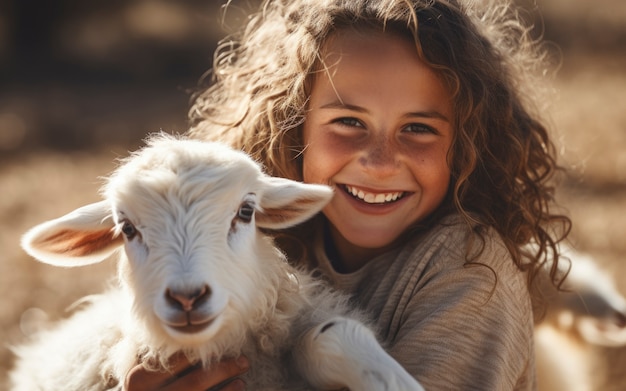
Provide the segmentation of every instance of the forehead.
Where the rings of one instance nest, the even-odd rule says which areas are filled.
[[[395,107],[412,111],[416,109],[438,111],[450,118],[451,112],[451,96],[440,75],[419,57],[415,42],[395,31],[385,32],[371,29],[363,31],[344,29],[332,34],[322,51],[322,67],[317,73],[312,85],[312,99],[335,100],[353,102],[362,101],[364,106],[382,101]]]
[[[170,145],[154,146],[141,151],[132,157],[116,171],[107,184],[105,191],[106,196],[139,212],[148,208],[169,208],[168,205],[186,208],[202,203],[204,209],[214,205],[228,205],[239,202],[242,196],[250,192],[260,191],[261,182],[259,178],[261,170],[255,163],[240,153],[222,148],[215,148],[209,144],[175,142]]]
[[[373,54],[375,58],[381,55],[388,56],[393,61],[395,56],[406,55],[419,59],[417,48],[411,37],[393,29],[387,30],[376,27],[370,27],[354,28],[346,27],[335,31],[329,35],[321,50],[323,59],[332,58],[335,56],[342,56],[347,53],[351,56],[355,56]]]

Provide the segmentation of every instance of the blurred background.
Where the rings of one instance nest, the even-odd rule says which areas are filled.
[[[233,1],[226,14],[221,11],[221,2],[209,0],[1,0],[0,5],[0,391],[12,358],[7,346],[18,341],[41,319],[59,319],[69,304],[84,294],[99,292],[114,269],[113,262],[76,269],[58,269],[39,264],[25,255],[19,246],[19,236],[31,226],[98,199],[99,177],[107,175],[115,166],[115,159],[140,146],[146,133],[161,130],[173,133],[184,133],[190,98],[203,74],[210,68],[216,41],[241,23],[254,1]],[[569,168],[557,194],[575,222],[572,239],[577,248],[594,256],[617,280],[620,291],[626,293],[626,133],[626,2],[622,0],[518,0],[539,33],[550,43],[561,64],[552,87],[555,92],[547,113],[562,151],[562,163]],[[588,347],[588,354],[593,357],[595,390],[626,390],[626,353],[625,349]]]

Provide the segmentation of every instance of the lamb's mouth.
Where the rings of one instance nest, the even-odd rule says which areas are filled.
[[[356,187],[348,185],[342,185],[342,188],[350,195],[359,200],[369,204],[386,204],[395,202],[401,199],[409,193],[400,191],[399,192],[377,193],[372,193]]]
[[[192,334],[201,332],[210,326],[217,318],[217,316],[202,316],[193,312],[185,312],[174,319],[170,319],[164,323],[171,329],[179,333]]]
[[[200,332],[207,328],[211,324],[213,323],[213,318],[205,322],[192,324],[193,323],[188,323],[184,325],[177,325],[169,324],[168,326],[172,329],[178,332],[188,334],[192,334]]]

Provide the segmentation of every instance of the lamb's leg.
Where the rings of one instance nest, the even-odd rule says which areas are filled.
[[[299,371],[313,386],[322,389],[335,389],[346,387],[354,391],[390,391],[394,390],[403,391],[424,391],[423,387],[399,364],[381,347],[372,331],[358,321],[339,317],[330,320],[318,326],[306,333],[299,343],[294,352],[295,361]]]

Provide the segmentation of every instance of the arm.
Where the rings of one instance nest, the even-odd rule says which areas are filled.
[[[504,249],[494,250],[487,245],[483,256],[477,261],[485,265],[463,266],[462,255],[444,250],[426,266],[400,315],[395,317],[394,334],[389,336],[389,352],[428,389],[453,389],[474,390],[497,389],[525,389],[534,387],[533,321],[531,306],[524,275],[518,271]],[[455,265],[453,259],[462,260]]]
[[[420,232],[408,240],[403,247],[373,259],[357,273],[343,274],[335,272],[324,251],[322,240],[315,242],[314,255],[318,266],[334,286],[352,295],[355,301],[373,319],[381,341],[387,352],[428,390],[450,390],[532,389],[535,382],[533,331],[534,322],[525,274],[519,271],[496,233],[485,232],[484,250],[473,265],[465,265],[465,250],[469,239],[474,239],[474,243],[481,243],[458,217],[452,216],[428,231]]]

